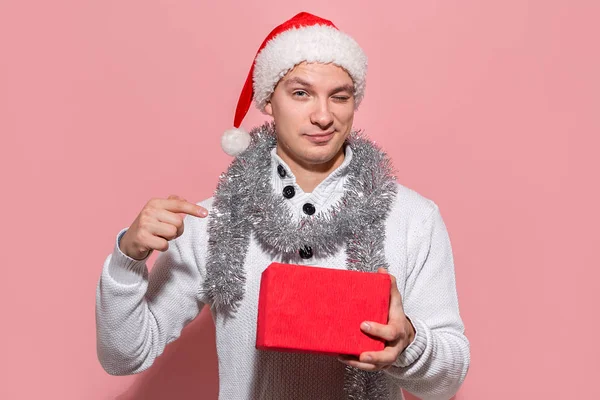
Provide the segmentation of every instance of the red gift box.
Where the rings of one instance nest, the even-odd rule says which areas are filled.
[[[343,354],[358,355],[365,351],[381,351],[385,345],[384,341],[367,335],[361,331],[360,324],[364,321],[372,321],[386,324],[388,319],[389,301],[391,282],[388,274],[373,273],[277,263],[272,263],[263,271],[260,286],[257,326],[256,348],[266,350],[292,351],[327,354]]]

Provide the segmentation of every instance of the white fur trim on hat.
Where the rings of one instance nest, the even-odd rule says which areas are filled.
[[[321,25],[314,25],[305,27],[289,29],[274,37],[257,56],[253,72],[254,100],[256,105],[263,113],[266,104],[280,79],[297,64],[304,62],[332,63],[345,69],[353,79],[354,85],[355,109],[359,105],[363,97],[366,84],[367,57],[356,41],[346,34],[332,27]]]
[[[233,128],[224,132],[221,138],[221,147],[227,154],[232,156],[236,156],[245,150],[249,145],[251,141],[251,137],[244,129],[240,128]]]

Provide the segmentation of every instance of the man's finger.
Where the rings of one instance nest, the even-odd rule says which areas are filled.
[[[376,371],[382,369],[381,366],[376,365],[368,363],[361,362],[353,358],[349,358],[342,356],[341,356],[337,359],[344,364],[357,368],[368,371]]]
[[[182,225],[183,220],[182,216],[164,209],[160,209],[156,211],[156,217],[158,221],[176,226]]]
[[[396,341],[399,337],[400,333],[397,328],[393,325],[386,325],[370,321],[364,321],[360,326],[361,330],[371,336],[377,337],[389,342]]]
[[[199,206],[195,204],[182,199],[169,198],[169,199],[163,201],[163,208],[169,211],[176,213],[183,213],[198,217],[205,217],[208,215],[208,211],[206,208]]]
[[[365,352],[360,355],[359,360],[360,362],[378,365],[389,365],[396,361],[398,355],[396,350],[392,347],[386,347],[384,350],[375,352]]]

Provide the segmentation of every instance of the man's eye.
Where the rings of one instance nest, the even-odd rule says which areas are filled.
[[[348,96],[334,96],[334,99],[338,101],[348,101],[350,97]]]
[[[293,95],[297,97],[306,97],[304,96],[308,94],[304,91],[296,91],[292,93],[294,94]]]

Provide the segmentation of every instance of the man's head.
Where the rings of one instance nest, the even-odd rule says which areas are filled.
[[[310,72],[315,80],[321,75],[319,87],[320,91],[325,90],[325,85],[330,89],[335,89],[337,85],[332,85],[325,76],[337,79],[338,83],[345,80],[346,90],[349,83],[352,87],[353,110],[357,109],[363,98],[366,84],[367,57],[355,40],[339,30],[331,21],[306,13],[300,13],[275,28],[262,43],[251,68],[239,99],[233,124],[238,129],[253,100],[259,110],[274,117],[279,137],[280,124],[285,120],[287,124],[292,122],[293,109],[283,113],[283,104],[294,105],[296,110],[299,103],[283,102],[284,98],[277,91],[282,91],[282,82],[292,75]],[[249,135],[240,129],[226,131],[222,139],[222,147],[228,154],[237,155],[245,149],[250,142]],[[342,124],[352,123],[352,115]],[[305,106],[304,112],[309,112]],[[298,114],[293,117],[297,120]]]
[[[286,161],[291,160],[306,167],[327,163],[339,154],[343,144],[351,129],[354,115],[355,103],[353,82],[349,74],[342,68],[333,64],[311,63],[303,62],[292,69],[280,80],[265,107],[265,112],[274,118],[278,141],[278,152]]]

